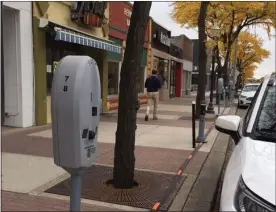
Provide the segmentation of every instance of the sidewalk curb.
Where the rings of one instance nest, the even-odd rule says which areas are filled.
[[[182,211],[211,211],[213,202],[216,195],[217,188],[220,178],[229,143],[230,140],[228,135],[219,133],[214,143],[212,148],[203,164],[203,165],[197,178],[185,203]],[[237,109],[233,103],[228,114],[235,114]]]
[[[206,194],[204,187],[205,183],[201,183],[199,186],[200,177],[202,178],[204,172],[202,172],[204,168],[207,170],[212,167],[205,167],[206,164],[209,166],[213,164],[208,164],[210,159],[210,154],[212,158],[217,158],[213,156],[216,152],[221,153],[219,149],[221,145],[217,145],[219,148],[216,147],[218,137],[221,136],[219,132],[215,137],[213,142],[209,141],[211,144],[211,149],[204,160],[199,171],[197,175],[193,175],[189,174],[179,190],[173,201],[170,206],[169,211],[182,211],[183,209],[186,211],[196,211],[203,210],[208,211],[211,207],[211,203],[213,200],[213,198],[208,202],[197,197],[197,196]],[[230,107],[226,107],[221,113],[225,115],[228,114],[235,108],[236,108],[234,103]],[[211,190],[215,191],[217,187],[216,186],[219,180],[217,179],[213,182],[207,182],[208,187],[212,186],[214,188]],[[213,125],[210,130],[210,134],[216,130]],[[219,170],[222,169],[224,158],[221,165],[219,163]],[[217,178],[220,176],[220,170],[217,174]],[[183,174],[187,174],[184,169]],[[209,193],[214,193],[211,191],[209,192],[210,188],[208,190]],[[193,160],[198,156],[196,154]],[[214,174],[212,170],[212,175]],[[206,178],[206,173],[204,177]],[[224,156],[225,158],[225,153]]]

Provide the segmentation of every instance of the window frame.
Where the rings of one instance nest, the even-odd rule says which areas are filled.
[[[261,90],[263,86],[263,81],[259,86],[259,88],[257,89],[252,101],[248,108],[242,124],[242,135],[246,137],[250,136],[251,133],[248,133],[247,130],[248,127],[250,122],[253,111],[254,111],[255,105],[259,96]]]
[[[109,59],[107,60],[108,64],[110,62],[117,63],[118,65],[118,89],[117,87],[118,91],[118,94],[108,94],[107,97],[108,99],[112,99],[113,98],[118,97],[120,90],[120,77],[121,69],[122,61],[115,60]],[[108,89],[108,83],[107,85],[107,91]],[[107,71],[108,73],[108,70]]]
[[[261,104],[260,102],[260,107],[258,109],[257,115],[253,125],[251,133],[250,138],[254,140],[260,140],[258,137],[257,139],[256,133],[256,129],[258,122],[260,118],[260,115],[262,111],[263,106],[268,94],[268,90],[272,87],[275,89],[276,89],[276,85],[269,86],[267,85],[265,89],[265,91],[262,97]],[[271,142],[276,143],[275,141],[267,139],[265,140],[266,139],[260,139],[262,140],[266,142]]]

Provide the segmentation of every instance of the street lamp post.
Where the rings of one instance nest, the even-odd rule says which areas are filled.
[[[210,97],[210,101],[208,105],[206,113],[213,113],[211,114],[215,113],[214,111],[213,102],[213,98],[214,82],[214,77],[215,73],[214,75],[215,67],[215,48],[213,48],[212,53],[212,63],[211,78],[211,82]]]
[[[233,79],[233,84],[234,88],[235,88],[236,82],[236,75],[237,61],[238,45],[238,38],[236,38],[236,40],[234,50],[234,61],[232,69]],[[234,89],[235,93],[235,95],[237,95],[237,91],[238,89]],[[231,99],[232,101],[234,97],[234,94]]]
[[[212,50],[212,63],[211,80],[211,84],[210,97],[210,101],[208,105],[206,113],[216,113],[214,112],[213,101],[213,94],[215,79],[215,60],[216,48],[218,47],[214,47]],[[217,39],[220,35],[220,28],[218,26],[214,26],[210,31],[210,35],[214,38]]]

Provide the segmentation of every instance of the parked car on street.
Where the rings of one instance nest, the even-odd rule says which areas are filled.
[[[242,90],[239,96],[238,101],[238,107],[245,106],[246,106],[250,105],[253,98],[260,84],[258,83],[249,83],[251,84],[246,84]]]
[[[235,142],[235,147],[227,165],[224,177],[220,205],[220,211],[265,211],[269,212],[276,211],[275,200],[275,178],[276,122],[276,73],[266,76],[260,86],[259,86],[244,118],[234,115],[219,116],[216,121],[215,126],[217,130],[223,133],[229,134]]]

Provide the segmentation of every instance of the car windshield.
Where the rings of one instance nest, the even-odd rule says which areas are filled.
[[[271,141],[276,141],[276,85],[269,87],[264,97],[264,99],[263,103],[260,108],[260,114],[257,120],[255,127],[255,135],[258,139],[262,140]]]
[[[256,91],[258,89],[259,85],[248,85],[244,87],[243,90],[245,92]]]

